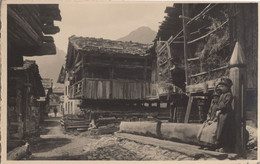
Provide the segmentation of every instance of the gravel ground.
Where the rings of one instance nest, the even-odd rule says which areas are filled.
[[[162,160],[160,161],[169,160],[181,161],[184,160],[194,160],[194,159],[186,155],[171,151],[160,147],[156,147],[151,145],[146,145],[127,140],[120,139],[111,134],[107,134],[110,130],[112,134],[112,132],[118,129],[112,126],[107,126],[111,129],[100,128],[99,130],[97,129],[80,133],[74,131],[69,133],[65,134],[64,133],[59,125],[59,118],[51,118],[44,123],[46,123],[42,131],[40,138],[32,139],[30,143],[31,147],[32,155],[26,160],[131,160],[129,161],[138,160],[136,161],[145,160]],[[256,151],[251,151],[251,158],[256,158]]]
[[[51,118],[46,120],[44,128],[42,130],[42,135],[38,138],[32,139],[30,143],[31,147],[32,155],[27,159],[30,160],[94,160],[185,160],[193,160],[186,156],[176,152],[172,152],[155,146],[145,145],[138,143],[126,140],[119,139],[111,134],[103,134],[111,130],[111,132],[118,130],[112,126],[107,126],[111,129],[100,128],[100,130],[96,130],[88,131],[80,133],[76,132],[72,132],[65,134],[64,133],[59,125],[59,118]]]

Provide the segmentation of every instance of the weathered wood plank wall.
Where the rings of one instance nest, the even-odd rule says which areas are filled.
[[[129,99],[127,100],[134,99],[144,99],[151,94],[151,83],[147,82],[138,82],[122,80],[118,80],[100,79],[99,80],[95,79],[86,79],[84,83],[84,87],[85,89],[83,95],[84,98],[89,99]],[[112,85],[109,84],[113,83],[112,84]]]

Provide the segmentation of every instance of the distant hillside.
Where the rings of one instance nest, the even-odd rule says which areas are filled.
[[[54,86],[60,86],[60,84],[57,84],[57,79],[59,75],[62,65],[65,64],[65,60],[66,54],[63,50],[61,50],[58,48],[56,48],[57,53],[55,54],[57,55],[48,55],[36,57],[27,57],[26,59],[32,60],[36,60],[37,65],[38,64],[41,77],[44,78],[49,78],[53,79]]]
[[[156,32],[152,30],[149,27],[143,26],[131,32],[126,36],[118,39],[120,41],[129,41],[142,43],[146,44],[150,44],[154,43],[152,42],[156,36]]]

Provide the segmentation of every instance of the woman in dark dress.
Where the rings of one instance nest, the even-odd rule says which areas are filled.
[[[232,142],[233,140],[231,136],[232,134],[232,122],[233,124],[232,117],[232,106],[233,96],[231,92],[231,87],[233,84],[231,80],[227,78],[225,78],[221,79],[221,81],[218,85],[218,87],[221,89],[222,93],[220,96],[219,101],[217,107],[218,122],[216,134],[216,144],[219,149],[216,150],[222,152],[229,151],[231,151],[230,150],[232,146]]]

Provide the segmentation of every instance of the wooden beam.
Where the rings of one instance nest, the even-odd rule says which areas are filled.
[[[135,59],[133,58],[137,59],[140,58],[138,59],[153,57],[151,56],[145,56],[135,55],[122,53],[118,53],[114,52],[113,54],[111,53],[104,54],[98,53],[95,51],[92,52],[96,52],[94,53],[90,53],[93,51],[81,50],[83,49],[77,49],[83,53],[81,54],[88,56],[98,57],[107,56],[105,57],[113,56],[113,58],[123,58],[125,59],[130,58]]]
[[[109,67],[113,66],[115,68],[122,68],[137,69],[141,69],[145,68],[145,66],[143,65],[132,65],[126,64],[128,65],[121,63],[113,63],[115,64],[109,63],[96,63],[90,62],[92,63],[85,63],[85,66],[96,67]],[[150,66],[146,66],[146,70],[147,69],[152,69],[152,67]]]
[[[15,22],[16,26],[17,27],[23,29],[26,34],[32,39],[32,41],[39,45],[43,44],[42,43],[41,36],[38,35],[30,25],[29,23],[28,25],[28,22],[23,20],[11,7],[8,7],[7,10],[8,17],[9,19],[8,18],[9,21],[13,20]]]
[[[42,40],[44,41],[42,42],[54,42],[54,38],[51,36],[43,36]]]
[[[35,9],[37,5],[14,5],[15,8],[17,8],[18,13],[23,13],[18,15],[20,16],[20,17],[27,21],[30,25],[35,31],[38,35],[42,37],[43,36],[42,31],[42,24],[39,18],[39,14],[38,10]]]
[[[54,4],[50,4],[44,5],[46,4],[43,4],[39,5],[39,7],[41,16],[44,16],[52,18],[54,20],[61,21],[62,17],[61,19],[60,11],[58,5]]]
[[[184,42],[184,55],[185,71],[186,81],[186,85],[189,85],[189,75],[187,59],[189,58],[190,54],[189,48],[187,44],[187,43],[189,39],[189,31],[187,27],[187,23],[188,23],[187,19],[183,19],[183,26]],[[182,7],[182,15],[184,16],[188,16],[189,18],[189,12],[188,5],[190,4],[183,4]]]
[[[166,13],[170,13],[174,11],[175,9],[175,7],[171,7],[167,6],[164,12]]]
[[[189,95],[189,98],[187,107],[185,116],[184,123],[188,123],[189,121],[190,114],[193,102],[193,96],[191,95]]]
[[[188,42],[188,44],[191,44],[205,38],[211,34],[215,32],[225,25],[226,24],[228,23],[229,19],[228,20],[221,24],[220,26],[206,34],[200,37]]]
[[[55,20],[51,17],[44,16],[40,16],[40,19],[43,24],[49,23],[48,24],[55,22],[53,21]]]
[[[52,55],[56,54],[56,47],[54,43],[43,43],[41,46],[37,47],[32,47],[29,49],[30,48],[22,50],[20,52],[22,56],[37,56],[48,55]]]
[[[196,61],[200,59],[200,57],[194,57],[196,58],[190,58],[186,60],[188,61]]]
[[[192,75],[188,76],[190,77],[195,77],[203,75],[208,74],[208,72],[202,72]]]
[[[217,4],[210,4],[202,10],[199,14],[194,17],[189,21],[188,21],[186,25],[188,25],[192,22],[196,20],[207,13],[208,12],[216,6]],[[168,40],[169,44],[176,39],[178,39],[178,36],[183,32],[183,28],[173,39],[173,36],[171,36]],[[166,47],[166,45],[163,45],[160,50],[161,50],[165,49]],[[159,34],[160,29],[158,32]],[[158,51],[160,52],[162,51]]]
[[[60,28],[58,26],[50,25],[46,24],[48,25],[43,26],[43,30],[42,28],[44,34],[55,34],[59,32],[60,32]]]
[[[194,84],[186,86],[186,92],[189,93],[194,93],[203,92],[205,91],[205,87],[207,87],[207,90],[214,90],[216,86],[218,83],[219,82],[221,81],[221,78],[217,78],[217,79],[207,81],[202,83]]]
[[[144,69],[144,79],[146,82],[147,74],[147,61],[148,63],[147,58],[145,58]]]

